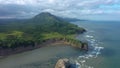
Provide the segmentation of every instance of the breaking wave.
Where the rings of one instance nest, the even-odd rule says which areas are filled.
[[[93,31],[89,31],[91,32],[87,32],[83,37],[88,43],[89,45],[89,49],[90,49],[86,54],[80,55],[77,59],[76,61],[75,59],[76,67],[79,68],[93,68],[95,67],[86,65],[86,60],[94,58],[95,58],[99,57],[97,56],[101,54],[101,50],[105,48],[100,46],[101,44],[102,43],[97,40],[96,39],[94,35],[90,35],[93,34]]]

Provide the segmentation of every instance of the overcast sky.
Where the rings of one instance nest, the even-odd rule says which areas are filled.
[[[119,20],[120,16],[120,0],[0,0],[0,18],[29,18],[34,16],[35,15],[40,13],[41,12],[49,12],[56,15],[64,17],[77,18],[82,19],[99,20]]]

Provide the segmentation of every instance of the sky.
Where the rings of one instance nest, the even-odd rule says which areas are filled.
[[[30,18],[42,12],[49,12],[55,15],[62,17],[75,18],[89,20],[120,20],[119,17],[120,19],[120,0],[0,0],[0,17],[1,19],[16,18]]]

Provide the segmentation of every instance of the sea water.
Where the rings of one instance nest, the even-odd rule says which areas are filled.
[[[89,50],[87,54],[79,56],[77,62],[78,60],[80,64],[81,60],[84,60],[83,67],[80,68],[120,68],[120,29],[119,31],[120,27],[120,22],[116,21],[81,21],[83,22],[78,21],[76,22],[73,23],[76,24],[81,27],[83,27],[87,29],[87,32],[84,34],[79,36],[78,39],[81,39],[86,41],[87,39],[87,41],[90,45],[91,50],[90,51]]]

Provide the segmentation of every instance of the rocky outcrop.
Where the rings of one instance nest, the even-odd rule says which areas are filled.
[[[69,68],[71,64],[69,60],[67,59],[59,59],[55,66],[55,68]]]
[[[76,65],[76,62],[73,62],[66,58],[67,59],[59,59],[56,64],[55,67],[56,68],[78,68],[78,65]]]
[[[89,47],[88,49],[88,43],[82,43],[81,49],[87,51],[88,51]]]

